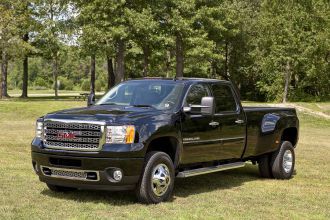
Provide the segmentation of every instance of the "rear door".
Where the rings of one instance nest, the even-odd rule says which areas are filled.
[[[215,114],[213,118],[215,123],[219,124],[219,130],[217,136],[221,141],[219,148],[218,157],[220,159],[235,159],[240,158],[243,152],[245,146],[246,128],[246,124],[245,115],[239,102],[235,92],[230,84],[220,82],[211,84],[211,90],[213,95],[215,99]]]

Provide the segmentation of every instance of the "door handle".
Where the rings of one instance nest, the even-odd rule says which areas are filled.
[[[237,124],[243,124],[244,122],[244,120],[238,119],[234,122]]]
[[[219,122],[213,121],[208,124],[213,127],[219,126]]]

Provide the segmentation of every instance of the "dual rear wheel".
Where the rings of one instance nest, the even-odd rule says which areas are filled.
[[[294,169],[295,163],[295,154],[294,149],[290,141],[283,141],[281,144],[280,148],[275,152],[270,155],[266,155],[259,159],[258,162],[260,175],[265,178],[285,179],[289,179],[292,177]]]

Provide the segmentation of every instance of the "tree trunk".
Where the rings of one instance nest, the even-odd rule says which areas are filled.
[[[143,49],[144,58],[143,71],[143,75],[144,77],[148,76],[149,70],[149,57],[150,51],[148,46],[144,46]]]
[[[228,42],[226,42],[225,47],[225,75],[228,77],[230,77],[229,68],[229,53]]]
[[[57,99],[58,95],[58,62],[57,57],[54,57],[53,60],[53,72],[54,86],[55,96]]]
[[[125,70],[124,64],[125,52],[125,44],[123,40],[119,40],[117,43],[116,60],[116,75],[115,79],[116,85],[124,80]]]
[[[164,68],[164,72],[166,73],[166,77],[168,78],[170,77],[170,73],[171,57],[171,51],[166,51],[166,58]]]
[[[27,98],[28,96],[28,56],[29,55],[25,54],[23,62],[23,69],[22,86],[22,93],[21,97],[23,98]],[[28,42],[29,38],[28,33],[27,33],[22,37],[23,41]]]
[[[8,59],[7,55],[5,51],[3,51],[2,54],[1,71],[1,85],[0,98],[8,98],[9,96],[7,90],[7,86],[8,64]]]
[[[112,58],[111,59],[108,55],[107,59],[107,63],[108,77],[108,89],[112,88],[115,84],[115,77],[113,65]]]
[[[94,53],[91,57],[91,76],[90,80],[91,78],[90,83],[90,94],[95,94],[95,81],[96,71],[95,67],[96,69],[95,65],[96,61],[95,55]]]
[[[27,98],[28,96],[28,57],[27,54],[24,58],[23,63],[23,70],[22,87],[22,93],[21,97],[23,98]]]
[[[183,77],[184,65],[184,56],[183,49],[184,51],[183,44],[182,36],[179,34],[176,35],[176,36],[176,77]]]
[[[291,75],[291,68],[290,61],[287,61],[285,69],[285,83],[283,97],[283,103],[286,103],[287,102],[287,98],[288,94],[289,86]]]

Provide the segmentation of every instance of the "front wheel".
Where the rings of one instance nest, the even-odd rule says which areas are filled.
[[[277,179],[290,179],[292,176],[294,170],[295,160],[295,154],[294,149],[290,141],[283,141],[281,145],[280,149],[274,153],[273,153],[270,166],[271,166],[273,177]]]
[[[175,174],[174,170],[174,166],[170,156],[163,152],[149,152],[146,157],[146,161],[145,163],[144,170],[141,177],[136,190],[136,194],[139,201],[146,204],[159,203],[168,200],[171,196],[173,191]]]

